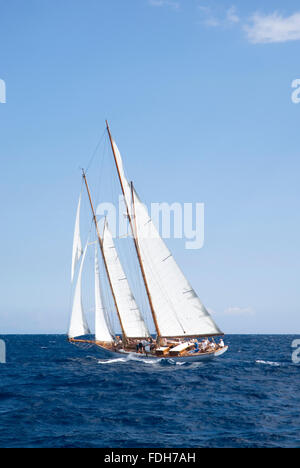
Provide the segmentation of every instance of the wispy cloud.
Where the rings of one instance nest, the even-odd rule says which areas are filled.
[[[227,10],[226,18],[229,23],[239,23],[240,21],[240,19],[237,13],[236,7],[234,5]]]
[[[168,0],[148,0],[148,2],[151,6],[158,7],[163,7],[165,6],[170,7],[177,10],[180,6],[180,4],[178,1]]]
[[[209,27],[226,26],[238,23],[240,19],[237,13],[235,6],[230,7],[227,11],[220,11],[216,12],[213,8],[206,6],[198,5],[198,9],[202,17],[201,23]]]
[[[284,17],[277,12],[267,15],[256,13],[250,19],[250,24],[244,26],[248,40],[252,43],[276,43],[296,40],[300,40],[300,12],[297,12],[288,17]]]
[[[249,42],[254,44],[267,43],[277,43],[291,41],[300,40],[300,11],[294,13],[289,16],[284,16],[277,11],[267,14],[257,12],[247,17],[240,17],[236,8],[234,5],[226,9],[220,5],[210,4],[206,0],[205,3],[198,4],[197,9],[200,14],[200,18],[199,22],[207,27],[215,28],[220,27],[224,29],[231,27],[237,26],[246,33],[246,37]],[[149,5],[155,7],[169,7],[178,10],[181,5],[179,0],[148,0]]]
[[[199,4],[198,9],[200,12],[202,19],[201,23],[202,22],[205,25],[211,27],[215,27],[219,26],[219,21],[215,15],[210,7],[200,5]]]
[[[255,315],[255,311],[250,307],[230,307],[226,309],[224,313],[227,315],[238,316],[251,316]]]

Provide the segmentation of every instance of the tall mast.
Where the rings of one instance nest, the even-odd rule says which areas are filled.
[[[141,256],[140,251],[139,245],[137,237],[136,225],[133,227],[133,222],[128,205],[125,194],[125,192],[116,155],[112,137],[109,126],[107,120],[106,123],[108,133],[115,162],[117,170],[122,191],[125,200],[127,211],[127,213],[133,236],[134,243],[139,263],[144,283],[149,303],[151,312],[156,330],[159,339],[161,335],[159,327],[151,296]],[[132,198],[133,208],[134,210],[134,204],[133,185],[131,181],[131,194]]]
[[[95,211],[93,205],[89,188],[84,170],[82,170],[83,173],[83,177],[87,191],[90,204],[92,212],[94,222],[96,229],[98,239],[100,248],[102,255],[106,272],[108,279],[114,302],[119,320],[121,326],[123,339],[126,343],[127,339],[126,334],[123,326],[117,302],[113,288],[108,268],[104,252],[103,241],[100,235],[99,229],[96,217]]]

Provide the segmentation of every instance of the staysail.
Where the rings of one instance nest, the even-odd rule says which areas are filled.
[[[69,334],[69,338],[73,338],[85,335],[90,333],[90,332],[85,316],[82,303],[82,287],[81,289],[82,275],[83,267],[86,255],[88,244],[87,244],[84,250],[76,285],[73,304],[72,311],[70,326],[68,336]]]
[[[77,210],[75,224],[73,243],[72,259],[71,276],[71,280],[72,282],[74,278],[75,268],[77,263],[81,256],[83,252],[82,250],[82,246],[80,236],[80,219],[81,197],[81,193],[80,195]]]
[[[156,228],[148,213],[147,208],[142,203],[134,190],[132,192],[125,175],[122,159],[116,144],[112,139],[113,152],[115,156],[120,180],[128,210],[129,216],[133,219],[134,233],[138,247],[143,270],[145,274],[153,308],[159,331],[160,336],[164,337],[203,336],[211,336],[223,334],[216,324],[183,274]]]
[[[127,339],[128,338],[145,338],[150,336],[146,325],[132,293],[127,278],[125,274],[115,247],[112,235],[109,229],[106,221],[105,220],[103,236],[103,246],[104,254],[116,300],[120,316]]]
[[[107,342],[112,342],[113,340],[111,332],[110,332],[107,320],[106,312],[101,292],[99,266],[98,262],[97,249],[95,245],[95,337],[96,341]]]

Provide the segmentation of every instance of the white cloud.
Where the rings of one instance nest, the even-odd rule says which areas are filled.
[[[255,311],[250,307],[243,307],[245,308],[239,307],[230,307],[226,309],[224,313],[227,315],[236,316],[251,316],[255,315]]]
[[[274,13],[267,15],[256,13],[250,19],[251,24],[243,27],[247,34],[248,40],[252,43],[267,43],[284,42],[294,40],[300,40],[300,12],[297,12],[290,16],[286,17],[281,16],[278,12],[274,12]]]
[[[238,23],[240,20],[239,16],[237,14],[236,7],[232,6],[227,12],[226,19],[231,23]]]
[[[160,7],[166,6],[170,7],[174,9],[179,9],[180,5],[181,4],[177,1],[169,0],[148,0],[148,1],[151,6]]]
[[[300,40],[300,11],[285,17],[276,11],[272,13],[266,14],[257,12],[248,17],[248,20],[241,18],[240,17],[234,4],[226,10],[221,7],[213,7],[201,4],[196,7],[200,13],[200,23],[208,27],[220,27],[224,28],[232,26],[239,25],[246,33],[248,41],[254,44],[265,43],[278,43],[282,42]],[[180,7],[180,2],[177,0],[148,0],[148,4],[155,7],[162,7],[166,6],[178,10]]]

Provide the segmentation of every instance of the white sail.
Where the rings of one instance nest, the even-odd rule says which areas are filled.
[[[113,239],[108,227],[107,222],[104,223],[103,244],[104,254],[118,308],[122,323],[125,333],[128,338],[135,338],[150,337],[149,332],[140,312],[130,288],[127,278],[125,274],[113,241]]]
[[[90,333],[90,332],[84,313],[82,302],[82,287],[81,289],[82,272],[87,250],[88,244],[87,244],[84,251],[81,263],[75,290],[71,319],[69,331],[69,338],[73,338],[85,335]]]
[[[210,335],[223,334],[215,323],[176,263],[171,253],[160,236],[154,224],[149,216],[147,208],[142,203],[134,190],[135,224],[137,237],[142,261],[147,281],[161,336],[167,337],[182,336]]]
[[[106,312],[101,292],[100,279],[99,266],[98,262],[97,249],[95,245],[95,337],[96,341],[107,342],[112,342],[113,340],[112,336],[110,332],[106,316]]]
[[[143,205],[134,190],[134,204],[132,198],[130,186],[126,178],[120,153],[115,143],[113,143],[120,178],[125,194],[125,199],[136,230],[135,235],[140,249],[141,259],[158,324],[160,334],[164,337],[170,337],[195,336],[199,335],[208,336],[223,334],[215,323],[176,263],[171,253],[160,236],[148,213],[147,208]]]
[[[129,216],[133,217],[132,206],[132,202],[131,187],[125,175],[125,173],[122,158],[119,150],[115,142],[115,141],[112,140],[113,147],[120,180],[124,194],[125,201],[128,211]]]
[[[72,280],[73,282],[76,265],[82,254],[82,246],[80,236],[80,216],[81,198],[81,194],[80,194],[77,211],[75,225],[73,243],[72,259],[71,276],[71,282]]]

